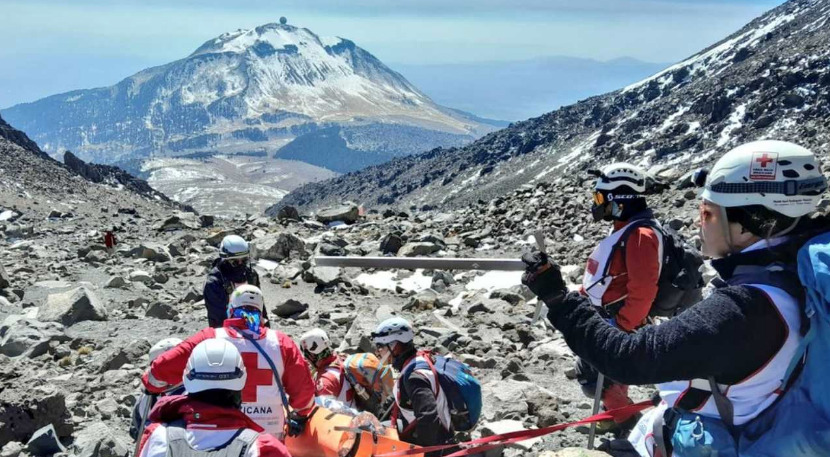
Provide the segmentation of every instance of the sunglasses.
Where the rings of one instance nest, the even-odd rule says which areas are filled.
[[[228,259],[227,262],[232,265],[235,266],[239,266],[243,265],[247,262],[247,258],[236,258],[234,259]]]

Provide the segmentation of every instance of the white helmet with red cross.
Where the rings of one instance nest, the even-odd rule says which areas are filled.
[[[767,140],[751,142],[734,148],[718,160],[708,175],[702,198],[723,207],[738,207],[754,205],[761,205],[771,210],[792,218],[804,216],[813,212],[827,186],[827,181],[821,171],[821,167],[815,156],[810,150],[790,142]]]

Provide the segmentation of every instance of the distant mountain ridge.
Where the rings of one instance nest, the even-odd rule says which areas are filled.
[[[605,61],[573,57],[554,56],[524,60],[443,64],[391,64],[394,68],[438,103],[496,119],[521,120],[534,117],[591,96],[607,92],[642,79],[665,68],[669,64],[645,62],[632,58],[621,58]]]
[[[710,163],[741,142],[769,138],[796,141],[827,159],[830,125],[830,0],[791,0],[756,19],[722,41],[650,77],[616,91],[588,99],[495,132],[463,148],[438,149],[296,189],[267,212],[272,213],[280,206],[293,205],[311,209],[348,199],[373,207],[384,206],[431,208],[458,207],[499,197],[523,186],[545,181],[558,182],[562,176],[579,175],[583,170],[614,161],[632,161],[676,180],[688,170]]]
[[[371,54],[347,39],[320,37],[309,30],[286,24],[267,24],[256,28],[226,33],[208,41],[184,59],[141,71],[111,87],[74,91],[3,109],[4,117],[27,133],[53,156],[70,149],[82,159],[102,163],[127,162],[152,156],[178,156],[196,153],[260,153],[271,155],[297,138],[336,127],[343,138],[356,137],[349,129],[384,128],[389,133],[382,143],[350,142],[347,152],[355,157],[355,163],[337,171],[353,170],[365,163],[373,163],[433,147],[462,145],[495,128],[438,105],[399,74],[391,70]]]

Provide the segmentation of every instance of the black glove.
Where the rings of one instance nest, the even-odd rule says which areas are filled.
[[[289,414],[288,425],[288,436],[295,437],[301,435],[304,431],[308,420],[308,416],[303,416],[296,412],[297,411],[293,411]]]
[[[525,272],[522,277],[522,283],[528,286],[533,293],[551,309],[561,304],[567,291],[566,286],[561,274],[559,266],[552,262],[548,257],[546,253],[538,251],[532,251],[524,254],[521,259],[527,266]]]

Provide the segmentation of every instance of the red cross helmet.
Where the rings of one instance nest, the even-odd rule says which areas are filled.
[[[771,210],[792,218],[808,215],[815,210],[823,192],[827,189],[827,181],[821,170],[821,165],[810,150],[790,142],[769,140],[746,143],[731,150],[718,160],[708,175],[702,198],[723,207],[738,207],[754,205],[761,205]]]

